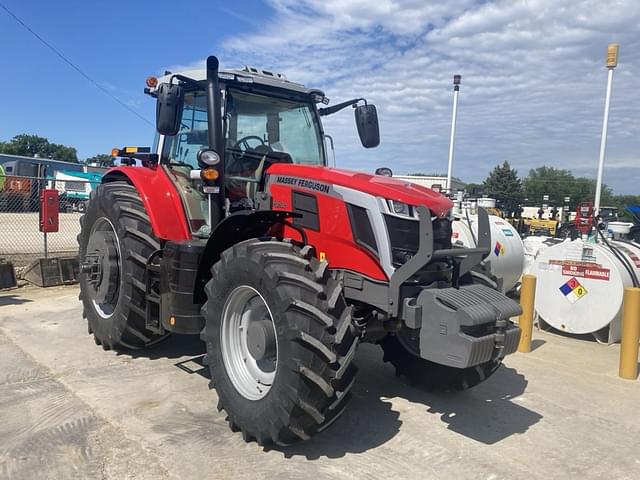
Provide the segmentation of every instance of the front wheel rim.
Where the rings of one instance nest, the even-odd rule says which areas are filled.
[[[268,393],[276,376],[277,368],[278,352],[275,326],[272,314],[265,299],[255,288],[248,285],[242,285],[233,289],[226,299],[223,309],[221,321],[221,351],[224,365],[227,374],[237,392],[245,398],[253,401],[263,399]]]
[[[94,224],[90,233],[83,268],[87,281],[90,286],[90,296],[95,311],[102,319],[108,319],[113,316],[119,301],[120,293],[120,283],[122,271],[122,259],[119,239],[113,224],[107,217],[101,217]],[[94,241],[96,235],[101,236],[100,241]]]

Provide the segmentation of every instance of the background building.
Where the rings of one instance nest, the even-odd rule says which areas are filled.
[[[402,175],[394,175],[393,178],[400,180],[404,180],[424,186],[436,190],[445,191],[449,190],[447,183],[447,176],[424,176]],[[465,188],[465,183],[456,178],[452,178],[451,185],[451,191],[456,192]]]

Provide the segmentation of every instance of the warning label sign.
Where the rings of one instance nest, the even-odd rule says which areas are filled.
[[[609,281],[610,279],[610,270],[608,269],[597,266],[590,266],[562,265],[562,276],[568,276],[584,278]]]
[[[562,276],[567,276],[585,278],[589,279],[609,281],[610,279],[610,270],[603,267],[599,264],[591,262],[583,262],[567,260],[550,260],[548,264],[561,267]]]
[[[586,295],[588,292],[584,286],[580,284],[576,278],[572,278],[561,286],[558,288],[561,292],[569,302],[573,304]]]

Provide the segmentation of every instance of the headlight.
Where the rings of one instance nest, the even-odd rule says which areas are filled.
[[[198,151],[197,155],[197,159],[200,165],[207,166],[212,166],[218,164],[220,161],[220,157],[218,153],[212,150],[206,149]]]
[[[390,212],[402,216],[409,217],[413,217],[413,208],[409,205],[401,202],[397,202],[392,200],[387,200]]]

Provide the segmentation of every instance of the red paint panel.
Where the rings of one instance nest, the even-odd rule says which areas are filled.
[[[330,268],[350,270],[370,277],[377,280],[387,281],[388,277],[382,269],[377,258],[367,250],[359,246],[353,239],[350,223],[345,203],[340,199],[317,193],[320,232],[305,228],[309,244],[314,246],[318,255],[322,253],[326,256]],[[292,188],[286,185],[272,184],[271,188],[274,210],[292,210],[291,200]],[[300,241],[300,234],[294,229],[287,227],[283,235]]]
[[[155,236],[161,239],[178,241],[191,239],[192,237],[181,199],[175,187],[162,167],[153,169],[142,167],[116,167],[109,170],[104,178],[108,180],[110,174],[118,172],[126,176],[135,187],[141,198],[150,219],[151,225]]]
[[[365,173],[317,166],[276,163],[269,167],[267,171],[269,175],[280,175],[320,181],[350,188],[376,196],[381,197],[415,206],[422,205],[428,208],[439,217],[444,217],[453,205],[452,201],[446,197],[428,188],[413,183],[396,180],[388,177],[370,175]]]

